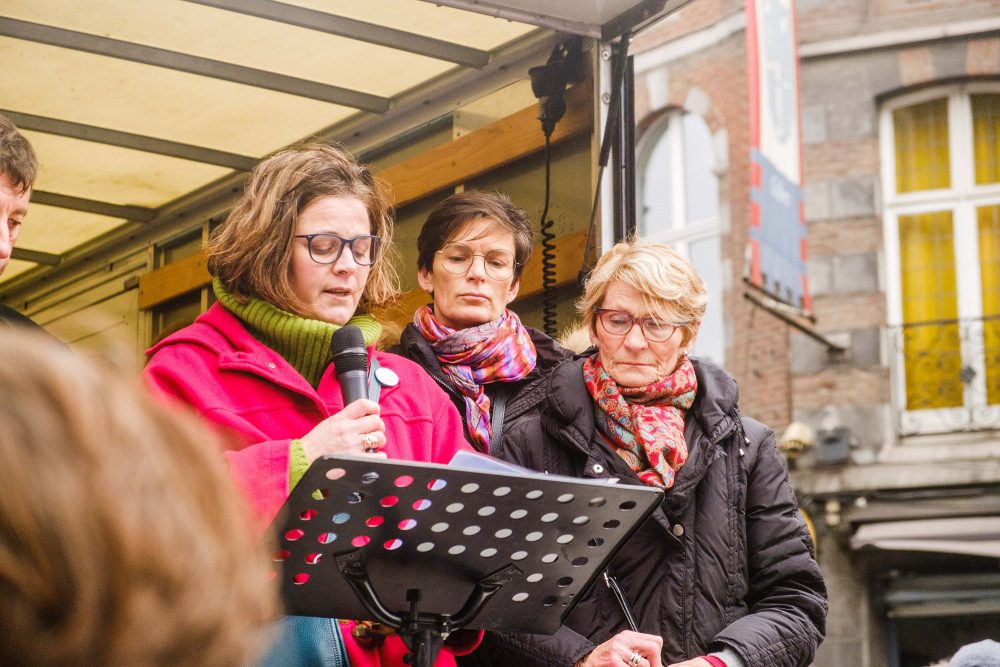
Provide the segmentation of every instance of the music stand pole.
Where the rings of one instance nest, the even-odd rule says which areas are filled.
[[[409,612],[403,615],[395,614],[384,605],[370,581],[364,561],[359,549],[334,556],[339,570],[354,592],[375,620],[396,630],[412,653],[408,662],[418,667],[432,667],[443,644],[452,631],[462,628],[481,611],[485,604],[521,571],[514,566],[510,565],[480,580],[462,609],[454,615],[444,613],[438,614],[421,612],[418,606],[422,597],[421,590],[416,588],[407,589],[406,598],[409,603]]]

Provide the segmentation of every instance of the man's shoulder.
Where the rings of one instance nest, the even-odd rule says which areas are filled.
[[[18,311],[5,305],[0,304],[0,322],[12,326],[24,327],[44,331],[42,327],[29,318]]]

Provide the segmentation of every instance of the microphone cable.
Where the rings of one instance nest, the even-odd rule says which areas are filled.
[[[555,234],[551,231],[555,221],[548,218],[551,190],[551,152],[550,133],[545,133],[545,179],[544,202],[540,225],[542,278],[543,330],[549,337],[555,337],[557,324],[555,297],[553,290],[555,283],[556,266],[555,243]]]
[[[555,235],[553,231],[554,221],[548,218],[551,194],[551,136],[557,123],[566,112],[565,93],[567,84],[582,80],[582,39],[577,37],[557,45],[544,65],[529,68],[528,72],[533,92],[539,101],[539,118],[545,140],[545,183],[544,204],[539,225],[541,245],[543,326],[544,333],[555,338],[557,321],[554,289],[556,282],[556,256]]]
[[[626,70],[628,49],[631,41],[631,31],[625,31],[619,39],[617,58],[613,63],[612,77],[610,86],[611,94],[608,113],[600,146],[600,154],[596,182],[582,264],[577,278],[579,286],[583,286],[597,260],[597,248],[598,242],[594,240],[603,177],[610,158],[612,143],[620,110],[620,103]]]

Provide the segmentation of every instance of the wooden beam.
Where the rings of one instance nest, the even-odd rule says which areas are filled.
[[[465,182],[478,176],[544,149],[545,141],[537,115],[537,106],[533,105],[452,141],[388,168],[378,175],[391,185],[397,208],[433,193]],[[566,115],[557,123],[550,142],[555,144],[592,131],[593,123],[592,82],[588,79],[567,91]]]
[[[458,184],[544,149],[545,143],[537,116],[537,107],[533,105],[448,143],[434,148],[379,173],[379,177],[390,184],[397,207]],[[139,276],[139,309],[149,309],[191,290],[201,288],[210,282],[203,251],[198,251],[195,255]],[[567,112],[554,131],[550,141],[554,144],[593,131],[592,82],[587,80],[567,90]],[[537,258],[525,268],[521,296],[527,296],[525,289],[532,271],[538,271],[538,290],[540,290],[540,262]],[[584,239],[580,241],[579,260],[571,262],[574,279],[582,261]],[[411,302],[406,300],[419,298],[419,293],[414,296],[405,296],[400,307],[408,308]],[[568,262],[556,263],[560,271]],[[538,268],[532,268],[537,260]]]
[[[583,263],[588,230],[580,230],[555,239],[555,288],[566,286],[576,281]],[[431,297],[421,289],[417,288],[403,293],[398,301],[392,306],[375,314],[380,321],[394,323],[403,327],[412,320],[415,310],[431,301]],[[537,246],[522,275],[518,299],[533,296],[543,292],[542,275],[541,248]]]
[[[207,258],[202,250],[198,250],[194,255],[172,262],[161,268],[143,275],[139,277],[138,309],[148,309],[192,290],[201,288],[210,283],[211,277],[207,268]]]

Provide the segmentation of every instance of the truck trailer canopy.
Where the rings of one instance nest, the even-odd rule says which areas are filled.
[[[310,138],[338,141],[363,157],[430,125],[462,105],[525,77],[528,67],[544,63],[553,47],[572,34],[604,42],[669,13],[689,0],[506,0],[501,2],[472,0],[297,0],[293,3],[270,0],[105,0],[83,4],[73,0],[7,0],[0,15],[0,60],[5,64],[0,83],[0,111],[18,125],[36,148],[41,166],[29,215],[10,266],[0,281],[0,298],[15,304],[44,282],[54,284],[86,263],[106,261],[121,245],[163,236],[230,201],[243,176],[262,156]]]

